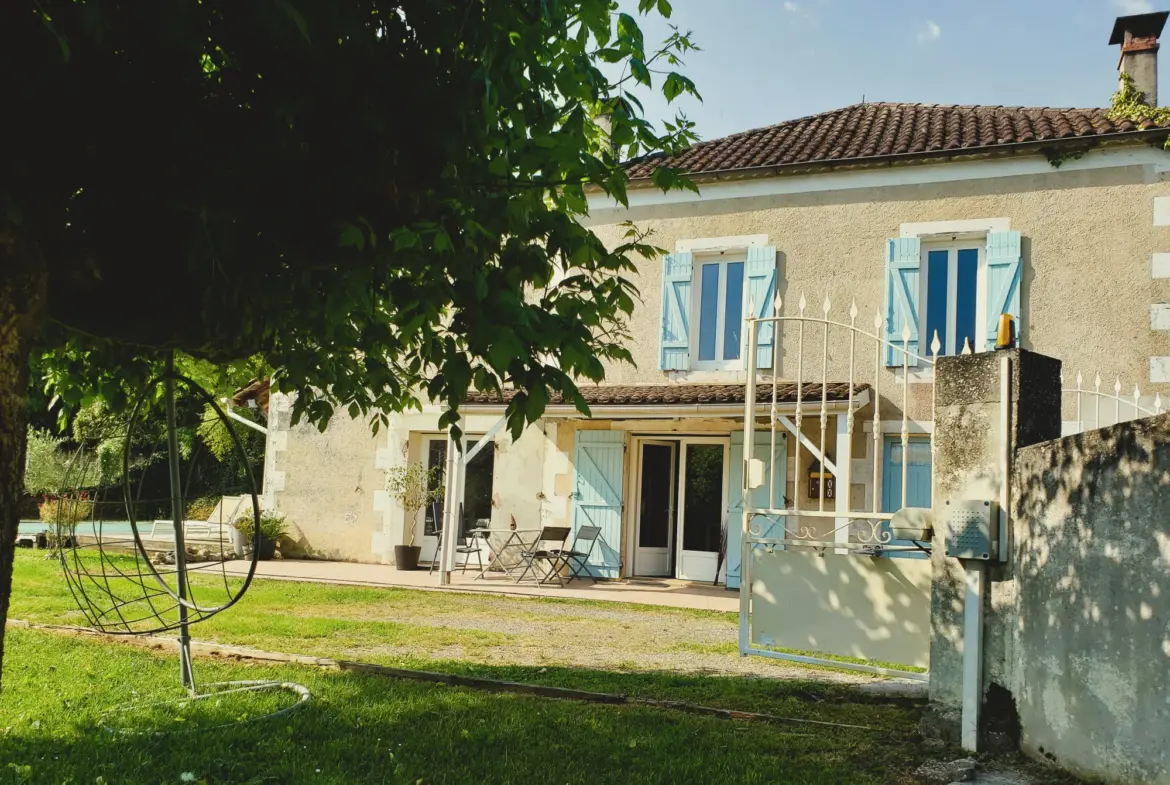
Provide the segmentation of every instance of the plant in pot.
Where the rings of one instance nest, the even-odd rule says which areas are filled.
[[[285,516],[269,511],[262,511],[260,519],[260,535],[258,559],[263,560],[269,560],[273,558],[279,538],[287,533],[288,529]],[[237,520],[234,525],[243,538],[246,547],[253,547],[255,543],[255,518],[251,515],[245,515]]]
[[[407,544],[395,546],[395,565],[398,570],[417,570],[421,550],[420,546],[415,545],[415,529],[414,522],[420,510],[431,504],[442,500],[444,493],[442,478],[442,466],[437,466],[429,469],[419,461],[388,469],[386,480],[386,489],[390,497],[400,502],[406,514],[408,537]]]

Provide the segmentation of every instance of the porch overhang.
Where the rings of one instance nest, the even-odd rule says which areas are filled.
[[[581,393],[589,407],[592,419],[681,419],[744,418],[746,384],[716,384],[681,384],[603,385],[582,388]],[[872,400],[868,384],[854,384],[851,396],[848,383],[828,383],[823,390],[821,384],[805,383],[798,393],[796,383],[779,381],[774,385],[770,382],[758,384],[756,392],[756,411],[758,417],[767,417],[774,408],[778,415],[794,414],[799,407],[805,415],[815,415],[823,407],[827,413],[836,413],[864,407]],[[515,393],[507,389],[503,396],[494,398],[481,394],[473,395],[460,410],[467,414],[488,414],[501,412]],[[587,419],[574,405],[566,403],[557,396],[546,407],[544,416],[549,419]]]

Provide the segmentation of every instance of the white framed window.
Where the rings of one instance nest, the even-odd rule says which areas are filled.
[[[693,302],[691,310],[695,316],[691,333],[691,347],[692,367],[699,370],[738,370],[743,368],[743,324],[745,308],[747,254],[730,252],[716,255],[695,255],[693,274]]]
[[[885,300],[886,366],[920,366],[919,358],[934,356],[933,343],[937,335],[940,355],[961,354],[966,345],[975,353],[993,349],[997,328],[1003,314],[1013,316],[1017,341],[1021,340],[1026,326],[1020,321],[1023,274],[1022,238],[1020,231],[1007,229],[1008,219],[981,219],[902,225],[901,236],[887,241]]]
[[[939,355],[953,355],[961,353],[966,345],[973,352],[981,351],[986,342],[986,320],[983,316],[987,309],[987,284],[986,237],[962,241],[940,242],[922,242],[919,333],[922,337],[921,353],[932,356],[935,336],[939,339]]]

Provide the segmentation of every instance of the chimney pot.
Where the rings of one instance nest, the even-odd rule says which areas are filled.
[[[1143,93],[1145,102],[1152,106],[1158,106],[1157,83],[1157,54],[1159,47],[1159,38],[1163,30],[1170,12],[1156,12],[1150,13],[1117,17],[1109,45],[1120,45],[1121,53],[1118,67],[1119,73],[1129,75],[1136,89]]]

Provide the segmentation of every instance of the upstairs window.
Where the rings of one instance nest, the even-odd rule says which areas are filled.
[[[937,334],[940,355],[954,355],[962,352],[965,344],[973,353],[980,348],[977,314],[983,311],[978,285],[981,266],[979,244],[924,247],[926,262],[924,270],[925,307],[923,316],[925,322],[924,347],[927,357],[933,353],[934,340]]]
[[[663,263],[662,312],[659,368],[664,371],[738,371],[744,369],[744,323],[750,305],[754,305],[757,317],[770,316],[777,279],[777,254],[774,246],[750,245],[717,253],[680,252],[665,256]],[[772,368],[774,327],[771,322],[759,325],[756,360],[756,368]]]
[[[933,358],[934,337],[939,339],[939,355],[961,354],[966,344],[973,353],[994,349],[997,324],[1002,314],[1013,315],[1018,341],[1025,330],[1020,318],[1022,271],[1021,237],[1019,231],[991,231],[976,238],[938,242],[918,237],[904,237],[888,240],[885,303],[886,365],[900,368],[905,360],[904,345],[910,356],[908,366],[918,367],[920,358]]]
[[[698,262],[699,280],[697,296],[699,319],[695,350],[696,368],[722,369],[739,367],[742,350],[742,328],[744,316],[744,259],[728,260]]]

